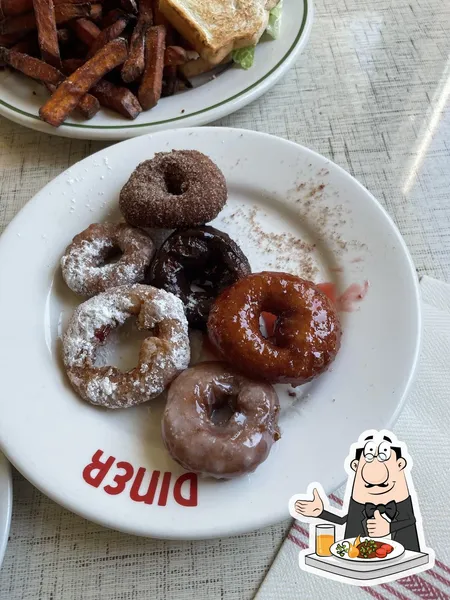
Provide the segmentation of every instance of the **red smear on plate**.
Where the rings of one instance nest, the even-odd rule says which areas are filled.
[[[328,296],[328,297],[340,312],[353,312],[357,307],[356,305],[364,299],[367,294],[369,287],[369,282],[366,280],[363,285],[352,283],[339,297],[337,293],[337,288],[335,284],[330,282],[327,282],[316,284],[319,289]]]

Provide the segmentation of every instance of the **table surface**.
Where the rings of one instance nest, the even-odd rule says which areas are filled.
[[[284,137],[310,147],[347,169],[380,200],[397,224],[408,245],[419,274],[427,274],[450,282],[450,107],[450,2],[439,0],[315,0],[315,21],[308,48],[281,82],[262,99],[216,124],[258,130]],[[204,599],[242,600],[253,596],[275,555],[289,525],[289,521],[267,529],[234,538],[200,542],[168,542],[133,537],[108,530],[88,522],[53,503],[15,473],[13,517],[9,544],[0,574],[0,598],[11,600],[90,600],[96,598],[116,600],[155,599]],[[0,118],[0,232],[30,198],[49,181],[71,165],[103,147],[103,143],[63,139],[35,133]]]

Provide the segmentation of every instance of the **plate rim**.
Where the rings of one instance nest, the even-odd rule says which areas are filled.
[[[342,167],[330,159],[303,145],[279,136],[261,132],[239,128],[209,126],[167,130],[141,136],[152,139],[156,136],[162,136],[174,133],[187,136],[191,133],[207,134],[222,132],[221,135],[244,135],[259,139],[274,140],[293,147],[322,160],[326,160],[330,164],[345,178],[353,182],[382,215],[394,234],[407,262],[414,290],[411,302],[414,306],[416,332],[414,354],[401,397],[386,426],[390,429],[403,408],[416,373],[422,338],[422,317],[419,282],[409,250],[397,226],[386,210],[370,191]],[[261,516],[253,521],[251,528],[239,526],[235,527],[229,524],[223,530],[218,526],[214,532],[187,535],[171,533],[156,535],[131,527],[120,527],[108,517],[96,514],[88,508],[81,510],[71,498],[56,492],[53,488],[46,486],[46,481],[38,481],[28,466],[15,459],[4,446],[0,429],[0,447],[4,454],[23,476],[42,492],[56,502],[82,517],[108,528],[140,536],[171,540],[192,540],[211,539],[219,537],[229,537],[276,524],[288,518],[288,506],[281,506],[277,513],[273,512],[270,520]],[[21,214],[38,201],[38,197],[58,179],[63,177],[67,172],[67,168],[37,192],[10,222],[0,237],[0,253],[4,236]],[[85,160],[93,160],[109,150],[105,147],[74,164],[80,164]],[[344,483],[344,479],[324,490],[327,494],[332,493]],[[135,137],[113,144],[116,146],[136,143]]]
[[[7,481],[7,488],[6,495],[7,499],[6,518],[2,525],[0,522],[0,534],[3,535],[3,540],[0,544],[0,568],[1,568],[7,548],[12,516],[13,492],[12,473],[11,466],[5,454],[0,453],[0,477]]]
[[[126,137],[116,138],[113,134],[133,137],[154,131],[169,124],[174,128],[193,125],[207,123],[225,116],[240,109],[260,96],[277,82],[290,67],[292,63],[308,42],[312,26],[314,13],[313,0],[303,0],[303,17],[295,39],[282,58],[267,72],[255,82],[241,91],[227,98],[200,110],[157,121],[133,124],[132,122],[122,125],[92,125],[88,123],[65,123],[56,129],[45,123],[36,115],[23,110],[5,101],[0,98],[0,114],[13,121],[29,128],[62,137],[82,137],[88,139],[127,139]]]

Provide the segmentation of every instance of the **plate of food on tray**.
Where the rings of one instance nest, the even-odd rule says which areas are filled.
[[[312,0],[243,0],[237,3],[232,0],[101,0],[93,3],[82,0],[3,0],[0,9],[0,67],[0,114],[27,127],[66,137],[94,139],[123,139],[170,127],[201,125],[237,110],[255,99],[276,83],[293,63],[307,42],[312,23]]]
[[[72,166],[44,188],[20,212],[0,238],[1,325],[0,358],[3,392],[0,398],[0,446],[14,465],[34,484],[54,500],[89,519],[123,531],[156,537],[192,539],[242,533],[286,518],[288,498],[317,477],[329,493],[345,479],[342,463],[349,444],[362,429],[389,426],[401,408],[415,369],[420,338],[420,315],[416,273],[402,238],[383,208],[355,179],[327,159],[299,145],[264,134],[224,128],[175,129],[136,138],[105,149]]]
[[[400,557],[405,551],[403,545],[393,540],[377,539],[361,536],[357,536],[359,537],[342,540],[335,543],[330,547],[330,551],[333,556],[347,560],[359,562],[377,562],[390,560]]]

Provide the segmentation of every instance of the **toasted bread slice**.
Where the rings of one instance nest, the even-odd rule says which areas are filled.
[[[159,7],[162,12],[170,22],[195,49],[206,62],[213,64],[219,64],[232,50],[257,44],[268,23],[269,11],[273,4],[274,0],[160,0]]]

